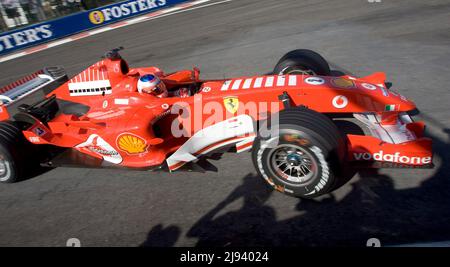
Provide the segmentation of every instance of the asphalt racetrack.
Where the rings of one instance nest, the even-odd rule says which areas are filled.
[[[65,246],[68,238],[78,238],[83,246],[364,246],[369,238],[378,238],[383,245],[450,240],[450,86],[450,3],[446,1],[405,1],[383,0],[379,3],[362,0],[331,1],[263,0],[236,0],[177,14],[110,31],[6,62],[0,64],[0,84],[5,84],[44,66],[63,65],[71,76],[97,60],[105,51],[118,46],[127,48],[121,53],[131,66],[157,65],[167,72],[199,66],[205,79],[268,73],[284,53],[297,48],[308,48],[318,51],[337,68],[361,77],[377,71],[386,72],[393,89],[414,100],[421,111],[420,117],[428,124],[428,135],[434,138],[435,169],[392,169],[364,171],[334,193],[316,200],[299,200],[271,190],[255,173],[249,153],[225,155],[216,165],[219,173],[156,173],[136,171],[57,168],[20,183],[0,185],[0,246]]]

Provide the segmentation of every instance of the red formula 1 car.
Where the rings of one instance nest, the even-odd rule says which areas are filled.
[[[357,167],[432,167],[431,139],[424,137],[424,123],[411,120],[410,114],[416,110],[415,104],[403,96],[389,89],[382,72],[359,78],[347,75],[331,75],[329,64],[318,54],[309,50],[295,50],[282,57],[275,68],[273,74],[217,80],[200,80],[198,68],[168,74],[156,67],[130,68],[120,55],[118,48],[108,52],[104,58],[69,80],[61,68],[47,68],[1,89],[0,124],[0,182],[16,182],[35,165],[55,167],[66,166],[129,168],[167,171],[186,170],[208,171],[216,169],[209,160],[216,159],[222,152],[251,150],[255,167],[262,178],[277,190],[293,196],[312,198],[331,191],[348,178],[348,170]],[[173,95],[163,97],[137,92],[137,81],[146,72],[159,77],[170,93],[181,88],[190,94],[184,97]],[[46,96],[32,105],[23,102],[37,96],[39,92]]]

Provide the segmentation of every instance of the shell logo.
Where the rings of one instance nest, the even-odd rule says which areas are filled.
[[[91,11],[93,12],[89,13],[89,19],[91,23],[96,24],[100,24],[104,22],[105,20],[103,13],[100,11]]]
[[[136,154],[143,153],[147,151],[147,142],[142,138],[136,135],[129,133],[124,133],[120,135],[119,135],[117,139],[117,147],[121,150],[126,152],[129,154]]]
[[[355,88],[355,83],[351,80],[350,80],[343,78],[336,78],[332,80],[333,85],[337,86],[336,87],[349,89],[350,88]]]

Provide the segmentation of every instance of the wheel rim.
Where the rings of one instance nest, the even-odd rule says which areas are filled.
[[[4,181],[8,179],[8,163],[4,158],[4,156],[0,154],[0,181]]]
[[[313,70],[305,68],[299,67],[295,67],[289,66],[285,68],[278,74],[281,75],[316,75],[316,74]]]
[[[294,183],[298,183],[302,184],[307,182],[313,178],[317,171],[317,163],[313,155],[304,148],[295,145],[289,144],[281,144],[274,148],[269,157],[272,168],[277,175],[284,180]]]

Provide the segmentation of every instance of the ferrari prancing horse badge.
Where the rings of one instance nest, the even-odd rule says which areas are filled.
[[[224,101],[224,105],[227,111],[228,111],[233,114],[237,112],[239,105],[239,100],[237,97],[231,96],[229,97],[225,97],[223,101]]]

